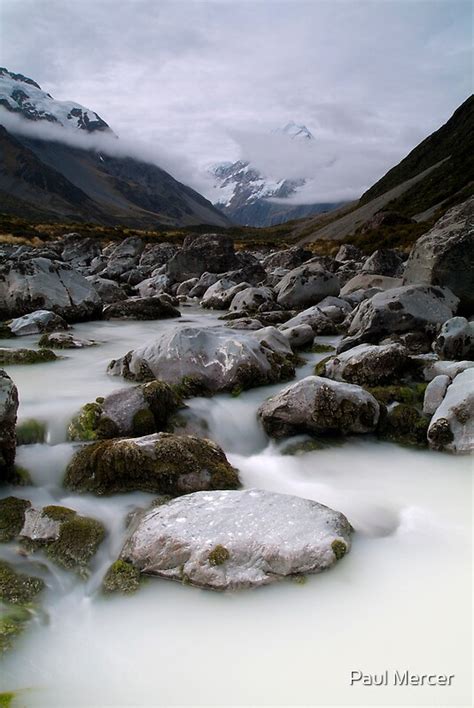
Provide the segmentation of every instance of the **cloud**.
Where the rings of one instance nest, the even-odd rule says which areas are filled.
[[[159,153],[162,146],[180,158],[171,160],[179,171],[181,163],[194,165],[188,181],[207,190],[206,167],[210,162],[235,159],[251,149],[263,162],[273,161],[273,144],[263,139],[269,153],[264,156],[254,137],[292,120],[306,124],[316,137],[318,146],[316,183],[321,192],[348,193],[370,184],[447,119],[472,90],[471,50],[471,0],[436,1],[374,0],[250,0],[239,2],[220,0],[84,0],[66,3],[62,0],[1,0],[1,64],[34,78],[56,98],[74,100],[99,113],[125,141],[146,143]],[[307,170],[306,156],[282,156],[285,165],[301,159],[301,169]]]

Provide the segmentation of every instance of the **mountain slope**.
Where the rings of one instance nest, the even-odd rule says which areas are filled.
[[[61,142],[61,131],[90,133],[99,131],[113,134],[109,127],[97,114],[70,102],[56,102],[33,81],[23,76],[0,70],[0,101],[4,109],[35,122],[40,121],[57,124],[58,140],[34,138],[12,132],[1,126],[1,108],[0,113],[0,212],[22,216],[30,214],[31,218],[54,221],[74,220],[110,225],[121,225],[145,229],[160,226],[187,226],[201,224],[224,227],[231,223],[211,203],[191,188],[179,182],[158,166],[130,157],[115,157],[93,147],[86,149]],[[28,101],[20,96],[18,86],[23,86],[28,93]]]
[[[303,220],[294,225],[291,236],[305,243],[317,240],[343,240],[354,235],[377,213],[383,211],[397,212],[419,223],[428,222],[436,213],[440,215],[455,203],[462,201],[473,192],[474,178],[474,96],[470,96],[455,112],[445,125],[427,138],[365,193],[358,202],[354,202],[324,216]],[[414,233],[421,230],[414,225]]]

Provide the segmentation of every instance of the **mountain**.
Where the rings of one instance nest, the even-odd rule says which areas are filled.
[[[75,103],[56,100],[42,90],[36,82],[22,75],[0,69],[0,181],[0,211],[37,220],[90,222],[105,225],[122,225],[134,228],[155,228],[161,226],[187,226],[201,224],[224,227],[229,225],[229,220],[201,195],[189,187],[179,182],[158,166],[130,157],[113,156],[92,146],[88,149],[57,140],[29,136],[2,125],[2,109],[17,115],[28,121],[55,124],[60,139],[62,130],[68,135],[81,132],[85,135],[103,133],[113,137],[114,133],[105,121],[96,113]]]
[[[454,113],[444,125],[420,143],[398,164],[390,170],[363,195],[358,202],[350,203],[327,215],[302,220],[295,225],[291,232],[291,237],[305,243],[317,240],[346,240],[362,232],[375,244],[390,233],[394,244],[403,230],[405,238],[422,233],[424,224],[428,227],[435,216],[439,217],[452,206],[465,200],[474,192],[474,95],[471,95]],[[392,223],[391,230],[381,229],[381,216],[388,213],[401,215],[399,227]],[[411,225],[406,224],[407,219],[411,221]]]
[[[296,193],[306,182],[304,178],[275,180],[265,176],[248,161],[239,160],[235,162],[224,162],[216,165],[210,170],[215,180],[213,195],[214,205],[235,223],[247,226],[267,226],[276,225],[291,220],[331,210],[339,205],[330,203],[297,205],[271,201],[273,199],[287,199]],[[307,143],[314,141],[314,136],[306,127],[291,121],[281,129],[272,131],[291,140]]]

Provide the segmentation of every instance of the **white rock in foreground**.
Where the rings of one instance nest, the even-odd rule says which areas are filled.
[[[144,573],[186,582],[198,586],[218,590],[246,588],[268,584],[286,576],[319,572],[330,567],[350,549],[351,526],[344,515],[314,501],[257,489],[237,491],[196,492],[173,500],[146,513],[141,519],[124,546],[120,556]]]
[[[440,450],[447,450],[456,454],[474,452],[474,369],[470,368],[457,375],[447,390],[442,402],[433,415],[427,434],[430,447]]]

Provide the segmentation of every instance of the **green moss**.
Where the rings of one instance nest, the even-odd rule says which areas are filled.
[[[28,419],[17,425],[16,430],[17,445],[25,445],[39,443],[44,443],[46,438],[47,428],[46,424],[44,422],[33,419]]]
[[[316,353],[323,353],[335,351],[335,346],[319,343],[315,343],[310,348],[311,352]]]
[[[332,359],[333,357],[329,356],[324,358],[315,365],[314,370],[314,375],[319,376],[324,376],[325,369],[326,363]]]
[[[15,639],[24,631],[26,625],[31,619],[34,613],[33,607],[28,605],[24,606],[19,605],[5,604],[0,609],[0,655],[11,648]],[[0,694],[0,698],[3,695],[13,695],[11,694]],[[0,700],[0,707],[3,705]],[[7,702],[5,705],[9,705]]]
[[[23,527],[26,509],[31,506],[29,501],[11,496],[0,500],[0,541],[5,542],[14,540],[18,535]]]
[[[83,406],[80,412],[71,422],[68,429],[69,438],[72,440],[82,440],[86,441],[97,440],[98,436],[97,431],[102,411],[100,404],[96,403],[88,403]]]
[[[219,566],[225,563],[229,558],[230,554],[227,548],[219,544],[212,549],[212,550],[209,554],[208,559],[210,565],[215,566]]]
[[[347,551],[347,547],[345,543],[343,541],[336,539],[331,543],[331,547],[337,560],[339,560],[343,558]]]
[[[0,339],[8,339],[13,337],[14,336],[12,333],[10,328],[6,322],[1,322],[0,325]]]
[[[76,512],[73,510],[62,506],[54,505],[50,505],[43,508],[43,514],[47,515],[50,519],[62,522],[70,519],[76,516]]]
[[[0,708],[10,708],[15,697],[15,693],[13,692],[3,692],[1,693],[0,694]]]
[[[292,575],[291,578],[293,582],[299,585],[303,585],[307,583],[307,576],[299,574],[300,575]]]
[[[28,486],[32,485],[32,480],[29,471],[25,468],[19,465],[15,465],[12,473],[7,480],[12,484],[19,486]]]
[[[183,377],[180,383],[172,386],[172,389],[176,396],[181,399],[189,398],[199,396],[209,396],[210,392],[199,378],[195,377]]]
[[[131,594],[137,591],[140,585],[140,572],[130,563],[123,560],[119,559],[110,566],[104,578],[102,585],[103,592],[107,594],[116,593]]]
[[[328,446],[324,444],[319,440],[316,439],[312,440],[307,440],[289,444],[282,449],[281,454],[289,456],[298,455],[317,450],[325,449]]]
[[[67,516],[61,526],[59,538],[45,545],[45,552],[53,561],[64,568],[76,571],[81,575],[85,575],[88,564],[96,552],[105,535],[105,528],[98,520],[77,516],[74,512],[74,516]]]
[[[35,350],[25,349],[0,349],[0,365],[23,365],[49,362],[58,359],[54,352],[48,349]]]
[[[390,410],[381,412],[377,434],[383,439],[392,441],[407,445],[427,446],[427,432],[429,424],[429,419],[419,412],[417,408],[411,405],[400,403]]]
[[[404,386],[391,385],[385,386],[365,387],[367,391],[373,395],[379,403],[386,405],[396,402],[413,405],[418,405],[423,403],[424,394],[427,384],[423,383],[418,383]]]
[[[139,409],[134,415],[132,423],[133,431],[133,435],[142,436],[156,432],[155,420],[150,408]]]
[[[15,571],[10,564],[0,560],[0,600],[12,604],[24,604],[33,600],[44,588],[44,582],[39,578],[33,576],[29,576]]]
[[[238,385],[236,387],[235,385],[231,392],[232,397],[239,397],[243,391],[242,387]]]

